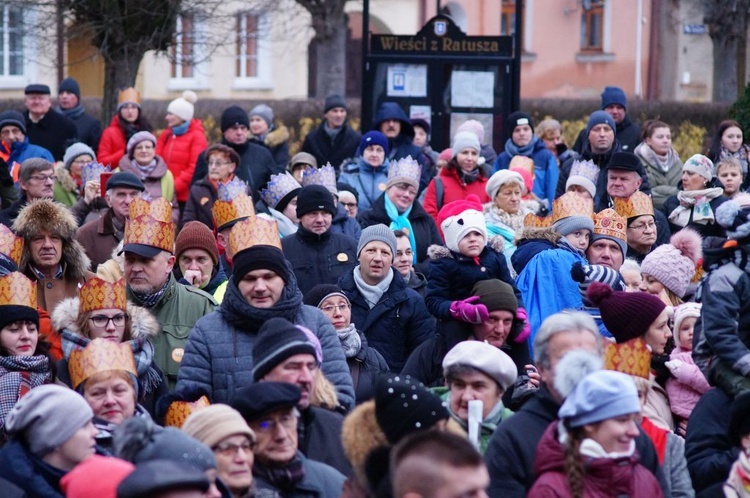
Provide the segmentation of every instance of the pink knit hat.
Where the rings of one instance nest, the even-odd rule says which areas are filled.
[[[658,247],[646,256],[641,266],[641,273],[652,276],[673,293],[681,298],[686,294],[688,286],[695,274],[697,262],[702,258],[702,239],[697,232],[689,228],[684,228],[673,235],[669,243]]]

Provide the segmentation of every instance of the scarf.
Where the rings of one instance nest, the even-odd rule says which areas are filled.
[[[223,318],[234,327],[244,332],[257,332],[263,323],[272,318],[277,317],[283,318],[295,324],[302,301],[302,295],[297,286],[296,280],[292,275],[290,281],[286,283],[279,301],[269,308],[259,308],[251,306],[240,292],[238,287],[233,281],[233,277],[230,277],[226,288],[226,293],[219,310]]]
[[[146,165],[142,165],[135,160],[136,159],[131,159],[131,165],[139,172],[141,177],[140,179],[143,180],[149,177],[157,167],[157,161],[155,157],[150,163]]]
[[[47,382],[51,377],[51,370],[49,358],[43,354],[33,356],[0,356],[0,377],[2,381],[0,385],[0,432],[4,432],[4,426],[7,415],[22,395],[26,392]]]
[[[735,492],[737,496],[743,498],[750,497],[750,459],[745,451],[741,451],[737,460],[732,465],[729,476],[725,484],[724,488],[725,491],[728,486],[730,490]],[[727,494],[728,497],[733,495]]]
[[[168,287],[170,283],[171,279],[169,277],[161,289],[156,292],[152,294],[143,293],[130,289],[138,300],[142,307],[149,309],[153,308],[158,302]]]
[[[517,213],[511,214],[496,206],[493,203],[490,207],[486,215],[488,225],[493,224],[493,225],[504,226],[514,232],[523,227],[524,225],[524,219],[526,215],[526,211],[520,208]]]
[[[388,290],[393,278],[393,268],[390,268],[387,276],[379,283],[373,286],[366,283],[361,274],[361,265],[357,265],[353,272],[354,281],[357,288],[364,298],[368,305],[369,309],[371,309],[378,304],[384,293]]]
[[[417,264],[417,249],[412,226],[408,217],[413,207],[413,204],[401,214],[395,205],[386,194],[384,197],[385,209],[387,214],[391,221],[389,228],[393,230],[403,230],[408,236],[413,256],[413,264]]]
[[[138,385],[139,398],[142,399],[147,395],[155,390],[161,383],[161,377],[158,371],[154,367],[153,359],[154,355],[154,348],[151,342],[146,338],[138,338],[126,342],[132,350],[136,368]],[[65,359],[69,359],[71,354],[75,350],[80,350],[85,348],[91,341],[91,340],[64,327],[62,334],[62,348]]]
[[[741,166],[743,177],[746,177],[748,172],[748,158],[750,155],[750,146],[743,144],[738,151],[734,152],[735,153],[730,152],[722,146],[719,155],[719,160],[717,163],[725,159],[730,158],[734,158],[738,160]]]
[[[75,107],[65,110],[58,107],[59,112],[65,116],[69,118],[74,120],[78,117],[84,114],[85,110],[83,106],[79,102]]]
[[[566,237],[562,236],[558,242],[558,247],[564,250],[570,251],[577,255],[586,260],[586,256],[584,251],[573,246],[570,242]]]
[[[188,130],[190,123],[190,121],[186,121],[181,124],[177,126],[172,127],[172,132],[174,136],[181,136],[185,134]]]
[[[285,493],[291,493],[303,479],[305,474],[303,463],[298,454],[292,460],[280,466],[271,467],[262,465],[256,460],[253,466],[252,473],[259,478],[264,480],[277,489]]]
[[[657,169],[664,173],[667,173],[679,158],[675,150],[671,146],[666,155],[662,156],[657,154],[653,149],[644,142],[638,146],[634,152],[639,153],[650,164],[656,166]]]
[[[326,122],[325,120],[323,129],[328,136],[333,141],[338,134],[343,128],[343,126],[335,128],[329,126],[327,120]]]
[[[692,222],[697,224],[706,225],[714,223],[715,219],[713,211],[710,205],[710,201],[722,195],[724,190],[719,187],[713,187],[699,190],[687,191],[679,191],[677,195],[680,204],[669,216],[669,221],[679,226],[684,227],[688,225],[692,213]]]
[[[529,157],[531,157],[536,143],[539,139],[534,135],[532,139],[527,145],[520,147],[513,143],[511,139],[507,139],[504,150],[511,158],[518,155]]]
[[[472,183],[478,179],[480,173],[480,169],[481,168],[477,167],[469,173],[458,167],[458,172],[461,179],[467,185]]]
[[[341,342],[346,358],[350,358],[355,357],[362,347],[362,341],[360,336],[356,329],[355,324],[351,323],[346,327],[336,331]]]
[[[121,128],[125,136],[125,142],[127,143],[133,135],[137,133],[142,130],[140,123],[140,110],[139,113],[139,119],[135,122],[131,123],[123,119],[122,116],[118,115],[118,120]]]

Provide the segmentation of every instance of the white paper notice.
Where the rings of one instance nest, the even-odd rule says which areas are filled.
[[[456,107],[487,108],[493,108],[494,98],[494,72],[480,71],[453,71],[451,75],[451,106]]]
[[[427,97],[427,65],[409,65],[399,64],[388,66],[387,79],[387,96],[392,97]]]

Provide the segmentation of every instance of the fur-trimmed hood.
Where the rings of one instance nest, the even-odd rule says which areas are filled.
[[[522,240],[545,240],[555,245],[557,245],[562,236],[557,232],[551,228],[523,227],[516,233],[515,242],[517,246]]]
[[[62,162],[57,162],[55,168],[55,174],[57,177],[57,182],[62,186],[64,190],[71,192],[78,195],[79,191],[79,187],[77,181],[71,176],[70,172]]]
[[[389,446],[388,441],[377,422],[375,411],[375,403],[373,399],[359,405],[347,415],[342,424],[341,438],[344,452],[359,482],[364,485],[367,481],[365,467],[367,457],[372,450],[381,446]]]
[[[269,147],[275,147],[282,144],[288,140],[290,136],[290,134],[287,127],[282,125],[269,132],[265,138],[264,143]]]
[[[428,247],[427,254],[430,259],[455,258],[454,253],[445,246],[437,244],[433,244]],[[500,236],[494,236],[489,238],[488,242],[488,246],[493,250],[500,253],[504,253],[504,238]]]
[[[157,335],[160,330],[160,325],[154,316],[146,309],[128,302],[127,305],[127,312],[130,317],[131,329],[130,333],[132,339],[151,339]],[[80,306],[80,301],[78,297],[65,299],[60,302],[51,315],[51,319],[54,330],[59,331],[66,329],[72,332],[80,335],[80,331],[77,326],[77,322]]]

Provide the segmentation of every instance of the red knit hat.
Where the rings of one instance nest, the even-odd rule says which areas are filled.
[[[480,233],[487,239],[487,233],[482,204],[478,196],[470,193],[465,200],[454,201],[447,204],[439,211],[437,218],[437,223],[441,230],[447,247],[454,252],[458,252],[458,242],[465,236],[472,231],[476,231]]]
[[[175,242],[175,255],[178,259],[182,252],[189,249],[202,249],[209,253],[214,265],[217,265],[219,257],[217,244],[212,231],[203,223],[199,221],[190,221],[184,225]]]
[[[653,323],[666,307],[660,299],[653,295],[643,292],[630,292],[614,291],[610,286],[595,281],[588,287],[587,296],[594,305],[599,308],[603,322],[607,329],[614,337],[617,343],[623,343],[635,338],[644,336]]]

